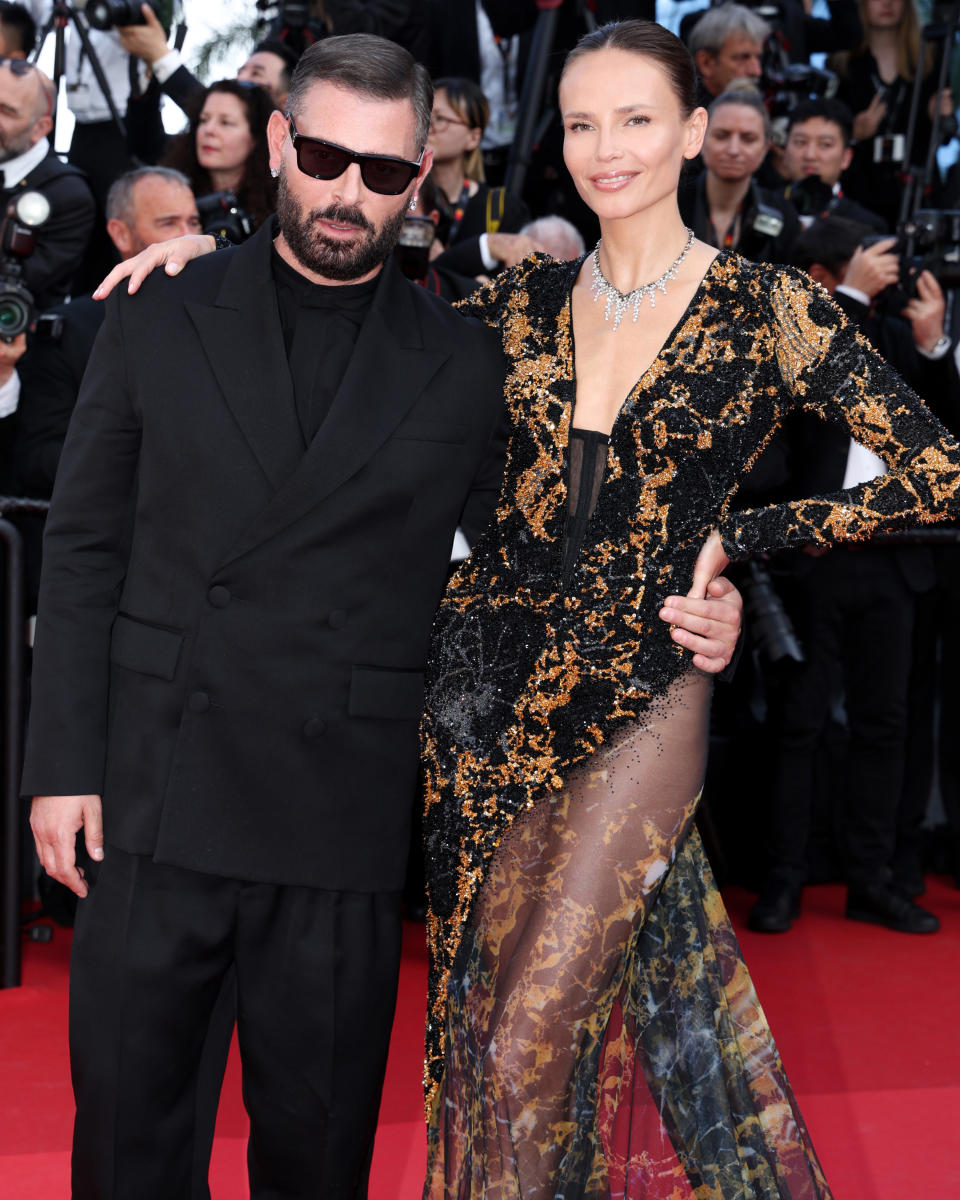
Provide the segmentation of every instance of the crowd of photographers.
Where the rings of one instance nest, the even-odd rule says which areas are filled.
[[[596,226],[565,178],[550,81],[587,22],[641,16],[676,26],[671,0],[598,0],[560,5],[545,44],[542,21],[552,6],[532,0],[334,0],[279,4],[235,77],[204,85],[186,66],[169,4],[89,0],[83,12],[44,0],[26,6],[0,0],[0,158],[4,206],[0,252],[0,486],[5,493],[49,497],[64,435],[102,312],[88,293],[112,264],[154,242],[203,228],[239,242],[270,217],[276,201],[264,136],[269,113],[284,106],[292,70],[305,44],[334,33],[372,31],[400,42],[430,66],[437,91],[430,135],[435,164],[395,251],[406,274],[451,301],[536,249],[573,259],[596,241]],[[854,917],[908,933],[934,932],[938,918],[917,902],[931,864],[960,875],[960,767],[950,734],[960,647],[950,609],[960,590],[960,546],[887,543],[774,558],[739,571],[750,619],[734,684],[718,692],[716,731],[725,750],[714,755],[703,820],[719,866],[761,892],[749,923],[771,933],[791,928],[807,881],[843,877],[860,898]],[[699,238],[753,259],[798,264],[820,282],[949,427],[960,433],[955,294],[960,249],[957,171],[940,178],[936,152],[957,134],[949,78],[956,10],[922,28],[913,0],[827,0],[825,16],[811,16],[808,0],[771,0],[746,6],[729,1],[686,14],[678,26],[695,59],[709,123],[702,153],[681,182],[681,208]],[[743,486],[744,504],[852,486],[885,468],[845,435],[799,420],[787,422]],[[52,150],[56,87],[32,62],[39,31],[65,41],[66,96],[76,122],[66,161]],[[511,174],[525,106],[536,105],[535,133],[519,188]],[[925,835],[934,776],[948,833],[933,842]],[[184,132],[169,136],[160,118],[164,96],[183,111]],[[29,547],[31,586],[35,583],[39,542]],[[534,76],[547,79],[541,95],[524,85]],[[755,844],[741,836],[747,824],[759,832]]]

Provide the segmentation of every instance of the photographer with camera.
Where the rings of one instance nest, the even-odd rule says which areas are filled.
[[[202,107],[187,131],[173,139],[163,162],[186,175],[200,204],[212,214],[222,212],[231,222],[222,230],[231,240],[239,241],[256,229],[274,212],[276,204],[276,185],[269,171],[265,126],[274,107],[263,88],[234,80],[221,80],[207,87]]]
[[[0,59],[0,213],[5,212],[12,201],[25,191],[39,191],[50,204],[49,217],[37,231],[36,246],[22,264],[22,280],[38,306],[45,307],[58,303],[70,293],[73,278],[84,259],[95,221],[95,202],[89,186],[80,171],[59,159],[46,136],[53,130],[55,95],[52,83],[38,68],[22,59]]]
[[[863,30],[856,0],[827,0],[829,18],[815,17],[811,14],[812,3],[808,0],[751,0],[747,7],[753,8],[771,24],[770,40],[766,45],[766,57],[792,63],[806,63],[811,53],[828,53],[850,49],[861,41]],[[681,36],[689,43],[692,32],[710,9],[688,13],[680,23]],[[711,7],[727,6],[727,0],[720,0]]]
[[[837,56],[830,63],[841,79],[837,94],[855,114],[853,121],[854,155],[847,182],[850,194],[878,211],[893,229],[897,224],[903,191],[901,174],[910,164],[906,162],[909,117],[915,85],[920,88],[913,147],[913,163],[922,162],[932,134],[932,124],[937,109],[945,121],[941,130],[942,141],[949,141],[956,131],[953,96],[948,86],[937,93],[938,53],[927,53],[919,79],[917,75],[922,35],[914,0],[860,0],[865,34],[863,42],[851,53]]]
[[[784,598],[803,647],[805,661],[783,667],[773,686],[772,721],[777,750],[770,816],[768,878],[747,924],[761,932],[785,932],[799,912],[815,791],[817,751],[840,684],[849,744],[843,788],[834,779],[831,796],[841,811],[848,918],[914,934],[937,931],[939,920],[910,899],[908,883],[894,874],[908,719],[908,690],[917,599],[935,584],[934,564],[929,548],[864,543],[794,554],[785,569]],[[893,239],[864,246],[865,227],[830,216],[801,232],[794,249],[794,262],[822,284],[897,371],[923,396],[935,401],[955,394],[949,340],[943,335],[944,296],[932,273],[919,275],[916,295],[899,319],[875,312],[873,301],[900,277]],[[885,469],[878,459],[844,432],[821,421],[800,418],[791,430],[791,494],[851,487]]]
[[[4,404],[4,383],[19,396],[19,412],[13,448],[13,469],[17,487],[29,496],[50,497],[59,455],[93,343],[103,321],[104,305],[86,296],[56,308],[39,319],[35,333],[30,334],[28,351],[15,370],[5,360],[14,357],[16,344],[9,348],[0,343],[0,411]],[[106,230],[120,259],[129,259],[148,246],[201,229],[195,201],[187,179],[180,173],[163,167],[143,167],[122,175],[113,185],[108,195]]]
[[[724,3],[708,10],[700,17],[687,37],[688,46],[696,64],[698,75],[698,104],[709,107],[711,101],[725,91],[735,79],[748,79],[759,85],[762,77],[764,46],[771,33],[771,26],[751,8],[735,3]]]
[[[808,226],[818,217],[835,216],[865,224],[872,232],[889,233],[889,227],[883,217],[847,196],[841,183],[852,160],[853,117],[846,105],[830,97],[800,103],[790,112],[787,139],[782,162],[783,169],[789,181],[784,188],[784,194],[797,211],[803,224]]]
[[[150,3],[141,5],[142,23],[124,25],[117,28],[117,34],[126,52],[146,63],[163,93],[168,96],[192,119],[203,105],[207,88],[186,67],[179,49],[168,45],[167,33]],[[236,75],[238,81],[255,83],[266,91],[275,107],[284,110],[292,72],[298,57],[297,52],[287,43],[278,39],[268,39],[258,43]]]
[[[681,213],[698,238],[721,249],[730,249],[756,261],[787,262],[800,225],[796,212],[783,196],[760,186],[755,179],[770,146],[770,119],[760,93],[745,82],[731,86],[710,104],[708,129],[700,152],[705,167],[693,185],[681,194]]]

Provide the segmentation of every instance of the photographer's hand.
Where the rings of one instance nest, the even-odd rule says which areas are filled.
[[[190,259],[215,251],[216,245],[213,235],[201,234],[190,234],[149,246],[138,254],[118,264],[101,283],[92,295],[96,299],[103,301],[122,280],[129,278],[127,292],[132,295],[137,291],[144,280],[153,270],[162,265],[168,275],[176,275]]]
[[[151,66],[165,56],[170,49],[167,42],[167,35],[154,9],[145,3],[140,6],[146,24],[120,25],[116,26],[116,32],[126,52],[142,60]]]
[[[849,262],[841,282],[847,287],[861,291],[873,299],[888,286],[895,285],[899,279],[899,260],[896,254],[892,252],[896,244],[896,238],[890,237],[866,247],[858,247]]]
[[[855,115],[853,126],[853,137],[855,141],[867,140],[875,135],[887,112],[887,105],[881,92],[876,92],[867,108]]]
[[[944,320],[946,305],[945,296],[937,280],[930,271],[925,270],[917,277],[916,284],[917,295],[909,300],[902,310],[904,317],[910,322],[916,347],[926,352],[932,351],[944,334]]]

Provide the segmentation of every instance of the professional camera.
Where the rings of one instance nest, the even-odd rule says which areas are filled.
[[[896,245],[889,250],[898,256],[900,264],[899,285],[886,290],[883,298],[888,311],[897,311],[906,300],[917,295],[916,277],[925,270],[931,271],[943,290],[960,288],[960,210],[918,209],[899,226]],[[866,247],[884,239],[884,235],[871,235],[862,241]]]
[[[24,191],[10,201],[0,225],[0,340],[9,343],[31,326],[35,318],[34,297],[22,282],[22,260],[30,255],[35,248],[35,229],[44,223],[50,215],[50,205],[46,197],[37,191]]]
[[[782,62],[774,64],[767,62],[764,67],[762,87],[773,127],[773,139],[780,147],[786,144],[789,114],[801,103],[810,99],[831,98],[836,94],[839,84],[839,77],[831,71],[817,68],[808,63],[796,63]]]
[[[298,53],[302,53],[309,45],[329,35],[329,30],[316,11],[318,5],[297,0],[256,0],[257,10],[262,14],[260,26],[269,25],[266,34],[268,38],[285,42]]]
[[[203,233],[225,238],[236,245],[244,241],[252,234],[252,223],[250,217],[239,205],[236,194],[232,191],[228,190],[206,195],[197,199],[196,204]]]
[[[87,22],[92,28],[101,31],[107,31],[113,28],[145,24],[145,18],[141,10],[140,0],[88,0],[84,10]],[[165,28],[169,30],[173,14],[173,0],[147,0]]]

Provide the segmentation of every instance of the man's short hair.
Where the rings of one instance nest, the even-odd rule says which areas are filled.
[[[251,54],[262,53],[270,53],[281,59],[284,64],[283,74],[285,87],[289,87],[292,74],[299,60],[299,55],[288,43],[277,38],[267,38],[255,46]]]
[[[799,233],[792,248],[791,257],[794,265],[808,272],[814,263],[820,264],[836,276],[841,276],[847,264],[864,239],[873,232],[869,227],[842,217],[831,215],[818,219]]]
[[[21,4],[0,0],[0,27],[3,31],[8,56],[11,52],[18,51],[28,57],[35,48],[37,32],[35,22],[30,12]]]
[[[692,55],[703,49],[715,57],[720,53],[728,37],[735,33],[743,34],[762,46],[771,32],[771,26],[750,8],[733,3],[725,3],[709,8],[697,22],[689,36],[689,50]]]
[[[845,145],[849,145],[853,137],[853,114],[846,104],[834,98],[818,98],[804,101],[797,105],[788,115],[788,132],[796,126],[812,119],[821,118],[840,128]]]
[[[134,222],[134,188],[139,181],[147,178],[156,177],[192,190],[189,179],[182,172],[168,167],[156,166],[144,166],[126,172],[117,178],[109,189],[106,202],[106,220],[119,220],[131,227]]]
[[[433,88],[428,71],[400,46],[376,35],[352,34],[322,39],[309,47],[300,58],[292,77],[287,106],[291,115],[298,117],[308,90],[316,83],[329,82],[362,95],[383,100],[408,99],[413,106],[416,119],[416,140],[419,153],[425,147],[429,131],[433,100]]]
[[[544,246],[548,253],[561,260],[573,260],[581,257],[585,251],[584,239],[577,228],[568,220],[556,214],[550,214],[536,219],[523,226],[519,233],[525,234]]]

